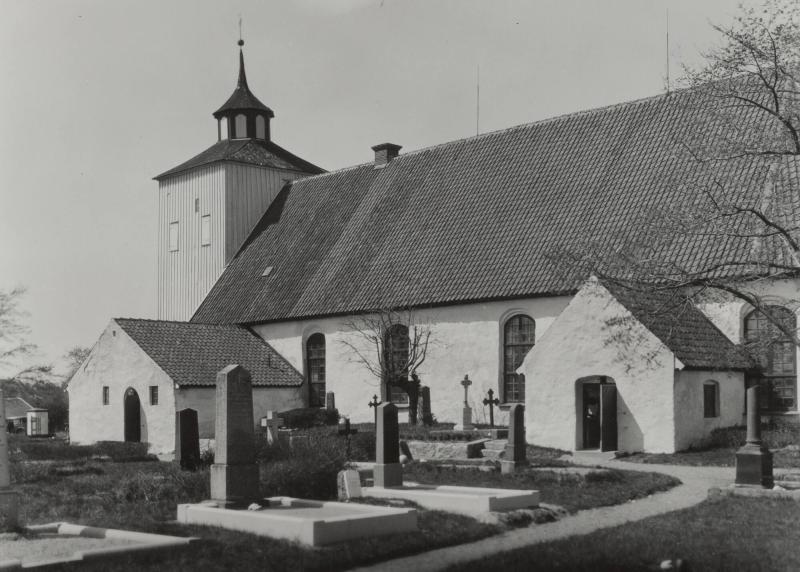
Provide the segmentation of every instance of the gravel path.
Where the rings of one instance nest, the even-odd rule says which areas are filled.
[[[708,488],[728,486],[734,479],[734,469],[729,467],[695,467],[671,465],[641,464],[598,459],[591,462],[603,466],[627,470],[665,473],[681,479],[682,484],[662,493],[620,505],[585,510],[555,522],[518,529],[472,543],[439,549],[356,569],[359,572],[373,571],[390,572],[424,572],[441,570],[451,565],[469,562],[496,553],[573,536],[583,535],[602,529],[693,506],[706,499]]]

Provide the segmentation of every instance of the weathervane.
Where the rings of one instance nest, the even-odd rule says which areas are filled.
[[[244,40],[242,38],[242,18],[240,13],[239,18],[239,37],[238,44],[241,48],[244,44]]]

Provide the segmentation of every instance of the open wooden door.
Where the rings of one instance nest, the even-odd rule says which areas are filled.
[[[600,417],[601,427],[601,451],[612,451],[616,450],[618,446],[617,423],[617,394],[615,384],[600,384],[600,407],[601,413]]]

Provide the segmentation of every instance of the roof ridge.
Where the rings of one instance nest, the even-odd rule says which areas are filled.
[[[138,318],[114,317],[113,320],[116,321],[141,322],[164,324],[176,324],[198,326],[229,327],[233,327],[243,329],[244,326],[232,323],[228,324],[224,324],[208,322],[196,322],[176,320],[169,320],[150,318]]]

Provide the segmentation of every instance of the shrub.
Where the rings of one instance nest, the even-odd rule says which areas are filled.
[[[309,407],[311,408],[300,408],[287,411],[280,413],[284,426],[288,428],[299,429],[305,429],[318,426],[333,425],[337,425],[339,421],[339,414],[337,409],[330,410],[323,408]]]
[[[17,455],[20,460],[78,460],[101,456],[108,457],[117,462],[147,461],[156,460],[155,456],[147,454],[148,444],[144,443],[101,441],[92,445],[71,445],[61,439],[32,439],[22,435],[9,435],[9,448],[13,455]]]

